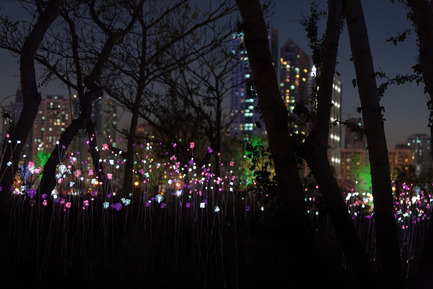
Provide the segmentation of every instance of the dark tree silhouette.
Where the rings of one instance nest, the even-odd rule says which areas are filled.
[[[153,107],[147,108],[150,103],[149,98],[158,97],[158,93],[148,93],[155,82],[166,74],[188,64],[216,48],[227,35],[227,27],[223,26],[216,30],[212,29],[216,21],[228,16],[233,10],[234,5],[229,0],[224,0],[208,10],[201,11],[198,7],[192,5],[189,1],[181,0],[175,2],[170,6],[165,6],[160,3],[149,2],[148,12],[140,14],[139,24],[127,38],[125,42],[115,54],[114,60],[110,61],[111,69],[103,87],[107,92],[111,96],[132,113],[131,120],[127,137],[128,141],[126,154],[125,171],[123,180],[122,193],[128,193],[132,191],[133,177],[134,151],[135,135],[139,118],[143,118],[151,125],[156,125],[157,122],[152,112]],[[172,50],[176,50],[176,55],[172,54]]]
[[[412,22],[417,37],[418,53],[418,62],[414,67],[416,75],[406,79],[420,81],[420,76],[425,85],[425,90],[429,98],[427,104],[430,113],[428,121],[428,125],[430,128],[430,137],[433,138],[433,2],[425,0],[413,1],[415,0],[400,0],[408,9],[408,17]],[[430,222],[426,238],[424,242],[421,258],[416,273],[412,276],[409,284],[410,288],[433,288],[433,227]],[[433,166],[430,163],[430,168]],[[433,152],[433,148],[430,150]]]
[[[284,210],[280,221],[285,225],[285,230],[290,236],[290,244],[287,244],[293,257],[293,260],[297,265],[292,267],[299,280],[305,280],[310,272],[314,262],[307,262],[315,253],[315,247],[313,239],[302,186],[299,176],[298,167],[288,125],[288,114],[279,90],[268,43],[267,28],[263,17],[262,8],[259,1],[237,0],[237,4],[242,18],[241,28],[244,33],[245,46],[247,51],[258,96],[260,109],[268,132],[269,143],[275,167],[276,177],[278,183],[279,201]]]
[[[302,155],[307,162],[319,186],[320,192],[324,199],[330,216],[338,238],[347,257],[349,266],[359,278],[372,281],[373,275],[373,270],[367,256],[365,247],[362,243],[360,239],[339,188],[330,165],[327,154],[330,122],[330,112],[333,104],[332,100],[333,82],[337,58],[338,44],[343,22],[343,0],[330,0],[328,3],[328,20],[323,44],[321,48],[317,49],[320,53],[320,63],[316,63],[318,70],[318,83],[319,89],[317,95],[317,109],[312,130],[306,139]]]
[[[23,98],[23,107],[22,112],[15,128],[9,138],[0,165],[0,186],[2,189],[0,192],[0,259],[1,265],[5,265],[3,261],[3,257],[7,226],[8,222],[13,181],[18,168],[18,163],[22,149],[33,125],[41,99],[37,86],[35,71],[35,55],[47,31],[58,16],[60,11],[60,0],[51,0],[43,7],[39,6],[40,10],[38,19],[25,40],[20,55],[20,74]],[[0,278],[4,271],[0,269]]]
[[[378,92],[366,25],[362,7],[360,0],[351,0],[347,1],[346,14],[346,19],[355,69],[357,79],[356,79],[360,100],[371,169],[372,187],[374,199],[374,219],[376,227],[376,236],[377,261],[379,273],[383,276],[383,285],[387,284],[391,288],[403,288],[404,282],[400,257],[397,228],[394,214],[393,195],[391,186],[390,171],[387,146],[384,130],[384,122],[382,113],[383,109],[379,102]]]

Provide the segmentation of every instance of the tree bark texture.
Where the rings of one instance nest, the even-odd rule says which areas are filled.
[[[358,91],[360,99],[371,170],[372,187],[374,200],[374,218],[376,229],[376,243],[378,271],[383,278],[384,284],[391,285],[390,288],[402,288],[404,284],[400,254],[396,221],[394,216],[393,195],[391,187],[390,171],[387,146],[384,130],[384,124],[382,112],[382,107],[380,106],[375,76],[369,42],[367,29],[362,7],[360,0],[347,0],[346,18],[357,80]]]

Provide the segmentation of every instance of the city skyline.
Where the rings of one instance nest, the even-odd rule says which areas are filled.
[[[362,3],[368,31],[371,51],[375,70],[383,72],[392,77],[398,74],[412,74],[412,66],[416,64],[418,53],[415,41],[415,33],[409,34],[406,41],[395,46],[385,40],[413,27],[406,17],[406,8],[400,3],[391,3],[391,1],[363,1]],[[410,135],[418,133],[425,133],[430,134],[428,126],[428,117],[429,113],[426,105],[428,98],[424,93],[423,85],[408,84],[400,86],[390,86],[381,100],[381,104],[384,108],[385,130],[388,148],[392,149],[397,145],[405,142]],[[311,52],[306,34],[303,27],[299,22],[310,14],[310,1],[289,1],[277,0],[274,8],[267,18],[273,28],[279,30],[280,43],[284,43],[290,37],[311,56]],[[343,92],[342,101],[343,120],[362,116],[356,111],[360,105],[358,88],[353,86],[352,80],[356,78],[353,64],[350,60],[351,56],[350,45],[347,30],[345,26],[340,37],[336,71],[340,74]],[[326,1],[318,3],[318,11],[326,11]],[[326,26],[326,16],[319,25],[321,34]],[[377,86],[382,82],[378,79]]]
[[[415,61],[417,54],[414,35],[410,35],[405,43],[395,46],[384,41],[411,26],[406,18],[404,6],[397,3],[371,3],[367,2],[363,3],[375,69],[377,71],[382,71],[392,76],[397,74],[410,73]],[[384,116],[388,147],[391,148],[405,141],[409,135],[416,133],[429,133],[428,122],[428,111],[426,106],[427,98],[423,92],[423,86],[410,85],[394,86],[389,88],[381,102],[385,109]],[[279,43],[283,43],[291,38],[311,56],[306,34],[299,22],[304,17],[309,15],[310,3],[306,1],[301,3],[284,1],[275,1],[276,5],[267,19],[273,27],[279,31]],[[343,100],[342,104],[343,120],[360,116],[356,111],[359,106],[359,100],[357,88],[352,86],[352,81],[355,77],[353,63],[349,61],[350,57],[350,47],[347,35],[347,30],[343,29],[340,42],[337,70],[340,74],[343,90]],[[19,66],[18,59],[5,50],[0,50],[0,58],[3,64],[3,68],[0,72],[0,97],[2,106],[9,101],[3,99],[13,96],[19,87]],[[41,90],[42,95],[55,94],[67,95],[67,89],[60,87],[56,84],[52,84],[48,89]],[[14,14],[19,13],[11,10],[5,3],[1,12]],[[324,9],[325,2],[318,9]],[[321,23],[322,29],[325,23]]]

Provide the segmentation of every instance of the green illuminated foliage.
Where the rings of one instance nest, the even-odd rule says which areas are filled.
[[[44,167],[48,160],[50,156],[50,153],[44,151],[40,151],[37,153],[37,157],[35,161],[35,168]],[[42,174],[39,175],[39,180],[43,179],[42,178]]]
[[[48,160],[50,156],[50,153],[44,151],[40,151],[37,153],[37,157],[35,166],[38,167],[43,167],[46,163]]]
[[[357,181],[357,185],[356,187],[358,192],[371,192],[372,190],[371,178],[370,165],[368,164],[363,164],[362,158],[360,155],[357,155],[351,160],[350,165],[351,169],[352,167],[352,174],[355,181]]]
[[[247,178],[245,181],[247,190],[261,194],[265,198],[273,195],[276,190],[276,184],[274,167],[269,147],[267,146],[266,141],[263,137],[256,136],[251,138],[246,138],[241,141],[244,149],[243,156],[245,160],[245,175]]]

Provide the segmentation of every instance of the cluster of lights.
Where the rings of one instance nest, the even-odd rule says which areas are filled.
[[[150,151],[152,147],[149,143],[141,146],[145,154],[140,161],[135,164],[140,166],[134,172],[133,192],[129,194],[128,198],[122,198],[120,203],[114,200],[115,192],[104,194],[107,184],[100,179],[96,170],[88,168],[87,161],[81,162],[77,160],[77,154],[72,153],[58,166],[56,175],[57,183],[51,194],[53,204],[62,205],[66,211],[76,204],[84,210],[97,198],[103,198],[102,205],[104,209],[114,209],[118,211],[130,205],[131,201],[130,197],[136,193],[142,194],[147,208],[152,204],[159,204],[160,208],[166,207],[166,202],[173,199],[167,198],[165,194],[169,194],[178,198],[180,206],[187,197],[186,208],[191,208],[194,203],[201,209],[210,209],[217,213],[221,210],[218,205],[208,206],[206,198],[210,192],[235,192],[237,187],[241,184],[240,179],[233,175],[233,169],[236,165],[233,161],[226,164],[220,162],[220,171],[224,174],[218,177],[214,175],[212,164],[199,166],[192,157],[186,164],[181,164],[175,155],[170,156],[166,153],[167,161],[155,161],[152,157]],[[110,145],[106,143],[100,146],[104,156],[98,161],[105,166],[106,182],[112,182],[114,177],[126,160],[121,158],[119,153],[115,155],[110,149]],[[37,191],[34,187],[21,185],[13,188],[13,195],[26,195],[33,199],[41,201],[43,206],[48,206],[47,195],[42,198],[35,198]],[[26,166],[29,172],[30,178],[37,179],[42,171],[41,167],[37,168],[33,162],[28,162]],[[159,192],[152,197],[151,187],[155,186],[155,182],[159,182]],[[191,142],[188,150],[193,155],[195,143]],[[74,196],[80,196],[79,200],[80,204],[71,201]],[[214,154],[213,149],[208,146],[207,153]],[[259,209],[263,211],[265,206],[257,204]],[[200,202],[193,201],[197,197]],[[246,207],[246,211],[250,211],[250,207]],[[173,144],[174,149],[178,144]]]

